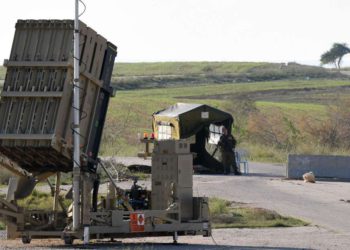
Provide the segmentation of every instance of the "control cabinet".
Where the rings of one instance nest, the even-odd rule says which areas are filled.
[[[176,205],[180,206],[181,215],[181,219],[184,220],[192,219],[193,215],[193,180],[192,176],[193,172],[193,157],[190,151],[190,147],[189,143],[183,140],[165,140],[156,142],[152,158],[152,210],[164,210]]]

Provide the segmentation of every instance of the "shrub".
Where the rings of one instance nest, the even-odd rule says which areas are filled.
[[[313,120],[306,116],[302,117],[300,120],[300,126],[302,131],[304,131],[305,136],[309,142],[313,142],[315,144],[322,145],[331,149],[350,149],[350,110],[346,109],[350,104],[350,100],[340,100],[333,105],[328,106],[327,115],[326,119],[320,120]]]
[[[21,207],[25,207],[27,209],[34,210],[38,209],[40,210],[44,210],[51,209],[52,207],[53,202],[53,198],[51,195],[51,194],[38,191],[39,190],[34,189],[31,195],[23,199],[18,201],[18,203]]]
[[[214,198],[210,199],[209,207],[211,215],[212,216],[224,214],[228,213],[229,211],[230,202],[219,198]]]
[[[249,134],[249,139],[254,142],[264,145],[274,146],[280,149],[286,150],[290,151],[295,149],[297,145],[300,138],[300,131],[292,120],[284,115],[282,111],[277,108],[273,108],[273,116],[268,116],[260,112],[255,112],[249,115],[247,127],[247,130]]]

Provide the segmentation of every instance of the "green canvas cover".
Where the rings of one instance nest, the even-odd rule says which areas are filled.
[[[209,170],[209,172],[223,172],[223,167],[221,161],[221,157],[220,150],[216,150],[217,145],[209,142],[209,129],[210,125],[223,126],[227,128],[230,134],[233,123],[233,118],[231,114],[207,105],[203,104],[178,103],[163,110],[153,113],[153,131],[157,134],[161,125],[166,125],[171,127],[171,134],[170,138],[175,139],[189,139],[194,142],[191,145],[191,150],[195,155],[194,164],[203,166]]]

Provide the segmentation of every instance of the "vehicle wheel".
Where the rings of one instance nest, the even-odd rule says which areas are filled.
[[[28,236],[22,236],[22,243],[25,244],[30,244],[31,242],[31,238]]]
[[[173,244],[178,244],[178,236],[177,232],[174,232],[173,237]]]
[[[65,235],[64,240],[65,245],[72,245],[74,240],[73,237],[67,236],[66,237]]]

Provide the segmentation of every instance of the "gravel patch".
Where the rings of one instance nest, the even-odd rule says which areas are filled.
[[[172,244],[172,237],[156,237],[120,239],[116,242],[100,241],[96,241],[88,246],[82,245],[81,241],[76,241],[74,246],[64,246],[62,240],[32,240],[31,245],[25,245],[19,240],[0,241],[0,249],[45,249],[49,248],[56,249],[147,249],[157,250],[168,249],[181,249],[198,250],[207,249],[209,250],[224,249],[284,249],[288,250],[295,249],[334,249],[347,250],[350,243],[350,235],[335,233],[319,227],[299,227],[295,228],[276,228],[254,229],[221,229],[213,230],[213,238],[209,237],[193,236],[180,236],[177,245]]]

